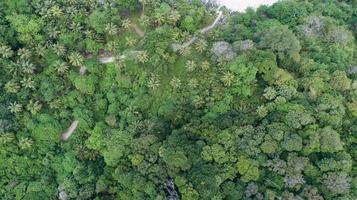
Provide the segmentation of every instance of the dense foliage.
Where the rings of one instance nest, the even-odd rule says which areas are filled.
[[[47,199],[94,199],[98,200],[119,199],[181,199],[185,200],[212,199],[254,199],[313,200],[330,199],[351,200],[357,197],[357,59],[356,52],[357,20],[357,0],[285,0],[270,7],[262,6],[256,11],[249,9],[244,13],[232,13],[222,8],[224,18],[217,27],[203,35],[200,30],[213,22],[217,15],[215,5],[196,0],[0,0],[0,199],[42,200]],[[198,39],[194,43],[178,52],[173,51],[172,44],[185,42],[194,36]],[[75,119],[79,124],[71,136],[65,140],[61,136]],[[115,60],[105,62],[100,59]]]

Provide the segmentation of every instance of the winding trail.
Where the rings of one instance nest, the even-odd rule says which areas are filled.
[[[209,31],[216,27],[219,22],[221,19],[223,15],[223,12],[219,9],[223,6],[219,6],[216,11],[218,14],[218,15],[212,24],[204,28],[199,31],[202,34],[204,34]],[[198,39],[197,36],[194,36],[194,37],[187,41],[181,44],[177,44],[177,43],[172,44],[173,51],[176,52],[180,51],[186,48],[191,45]]]
[[[124,54],[116,57],[114,56],[100,56],[99,55],[98,60],[101,64],[105,64],[112,63],[116,60],[120,60],[125,59],[129,56]],[[198,31],[202,34],[203,34],[209,31],[217,26],[223,15],[223,12],[219,9],[223,6],[219,6],[217,10],[218,15],[215,20],[212,24]],[[72,134],[73,134],[77,127],[79,122],[80,121],[76,120],[72,122],[72,123],[65,133],[64,132],[61,136],[62,141],[67,141]],[[189,46],[194,43],[197,39],[197,37],[195,36],[183,44],[172,44],[172,46],[175,52],[179,51]],[[141,30],[139,26],[136,24],[131,24],[130,26],[140,37],[144,37],[145,32]],[[87,69],[83,64],[80,69],[80,75],[85,75]],[[130,54],[135,54],[139,52],[140,51],[130,51],[132,52],[128,52],[130,56]]]
[[[82,65],[80,68],[79,73],[80,71],[80,75],[85,75],[85,74],[87,70],[86,66]]]
[[[142,31],[140,27],[135,23],[134,24],[130,24],[130,27],[141,37],[143,37],[145,33],[146,32]]]
[[[102,57],[98,58],[98,61],[102,64],[106,64],[111,63],[115,61],[115,57],[113,56],[109,57]]]
[[[218,15],[212,24],[205,27],[198,31],[202,34],[204,34],[208,32],[214,28],[218,25],[223,16],[223,12],[220,10],[222,6],[221,6],[217,8],[216,11],[218,14]],[[195,36],[193,37],[187,41],[181,44],[174,43],[172,46],[174,52],[180,51],[185,48],[186,48],[191,45],[198,39],[197,36]],[[98,60],[101,64],[105,64],[112,63],[116,60],[115,56],[106,56],[98,58]],[[136,33],[141,37],[143,37],[145,33],[143,32],[137,24],[131,24],[130,27],[133,28]],[[117,58],[122,59],[124,59],[128,56],[125,55],[121,55]]]
[[[210,25],[200,30],[201,33],[203,34],[209,31],[214,28],[215,28],[215,27],[219,22],[221,19],[223,15],[223,12],[219,9],[223,6],[219,6],[221,7],[218,7],[216,11],[218,14],[218,15],[214,22]]]
[[[107,64],[115,62],[115,60],[121,60],[127,58],[127,55],[123,54],[116,57],[117,56],[109,55],[100,55],[98,58],[99,63],[103,64]],[[134,23],[135,24],[130,24],[130,26],[135,32],[137,34],[141,37],[142,37],[146,34],[145,33],[138,25]],[[138,51],[132,50],[131,53],[136,53],[140,51]],[[129,53],[130,55],[130,51]],[[109,54],[111,54],[110,52]]]

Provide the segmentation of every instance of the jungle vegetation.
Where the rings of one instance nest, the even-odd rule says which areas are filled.
[[[204,33],[200,31],[211,24],[217,17],[217,5],[193,0],[0,0],[0,200],[88,199],[101,200],[117,199],[122,200],[177,200],[238,200],[303,200],[354,200],[357,196],[357,57],[356,47],[357,25],[357,0],[283,0],[270,7],[262,6],[256,10],[249,9],[244,13],[235,13],[223,8],[218,9],[224,14],[215,27]],[[177,51],[173,50],[173,44],[182,44],[193,37],[197,38],[192,44]]]

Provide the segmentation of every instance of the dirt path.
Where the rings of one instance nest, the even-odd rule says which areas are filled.
[[[218,7],[217,10],[218,15],[212,24],[198,31],[203,34],[209,31],[217,26],[223,15],[223,12],[219,9],[222,7]],[[194,43],[197,39],[197,37],[195,36],[193,37],[187,41],[181,44],[177,44],[177,43],[172,44],[172,47],[175,52],[179,51],[189,46]],[[103,64],[111,63],[115,61],[116,60],[114,56],[104,56],[100,58],[99,57],[99,62]],[[129,26],[141,37],[145,36],[145,32],[141,30],[141,28],[136,24],[134,23]],[[122,55],[119,59],[125,59],[126,57],[126,55]]]
[[[221,19],[223,15],[223,12],[219,9],[223,6],[221,6],[217,8],[217,11],[218,15],[215,20],[212,24],[204,28],[199,31],[202,35],[203,34],[207,32],[216,27],[219,22]],[[181,44],[177,44],[177,43],[172,44],[172,49],[173,47],[174,52],[180,51],[193,44],[197,39],[196,35],[189,40]]]
[[[209,31],[217,26],[223,15],[223,12],[220,10],[221,6],[217,8],[217,11],[218,15],[212,24],[202,29],[198,31],[203,34]],[[195,36],[193,37],[187,41],[181,44],[177,44],[177,43],[172,44],[172,47],[175,52],[179,51],[189,46],[194,43],[197,39],[197,37]],[[117,59],[113,56],[103,56],[98,59],[100,63],[104,64],[111,63],[112,63]],[[145,36],[145,32],[135,23],[132,24],[130,24],[130,28],[131,28],[141,37]],[[123,55],[118,58],[120,59],[125,59],[127,55]]]
[[[68,127],[67,131],[62,134],[61,138],[63,141],[67,141],[69,138],[73,133],[76,129],[78,125],[79,121],[78,123],[78,120],[74,120],[76,121],[73,121],[69,128]]]
[[[215,27],[221,19],[223,15],[223,12],[221,11],[220,10],[221,7],[220,6],[217,10],[218,15],[215,20],[212,24],[200,30],[201,33],[205,33],[209,31]]]
[[[141,37],[143,37],[145,33],[145,32],[141,30],[141,29],[137,24],[133,23],[134,24],[130,24],[130,27]]]

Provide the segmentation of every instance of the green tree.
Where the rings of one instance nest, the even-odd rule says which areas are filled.
[[[73,54],[72,52],[68,58],[69,59],[69,63],[73,65],[74,66],[75,66],[79,67],[83,65],[84,59],[82,55],[81,55],[77,52],[73,52]]]
[[[300,58],[300,57],[299,53],[301,49],[301,46],[299,41],[296,37],[294,33],[286,26],[280,25],[276,26],[269,27],[268,30],[263,30],[261,38],[259,43],[259,47],[265,49],[270,49],[274,51],[279,57],[283,59],[286,57],[291,58],[299,62]]]
[[[5,17],[10,21],[12,27],[19,33],[18,37],[19,41],[20,41],[26,44],[34,44],[43,40],[43,36],[40,33],[43,27],[43,23],[45,23],[39,18],[34,16],[30,16],[30,17],[23,14],[14,14],[10,16]]]
[[[326,127],[322,129],[320,133],[320,144],[321,152],[331,152],[329,153],[337,152],[343,150],[343,143],[341,142],[339,133],[338,133],[330,127]]]
[[[295,134],[291,133],[293,134],[286,135],[284,138],[284,139],[281,144],[284,149],[288,151],[301,151],[302,149],[302,139],[299,135]]]
[[[259,179],[260,175],[259,165],[258,162],[252,159],[242,156],[238,158],[237,167],[239,173],[242,177],[241,178],[242,181],[247,182],[251,181],[255,181]]]

